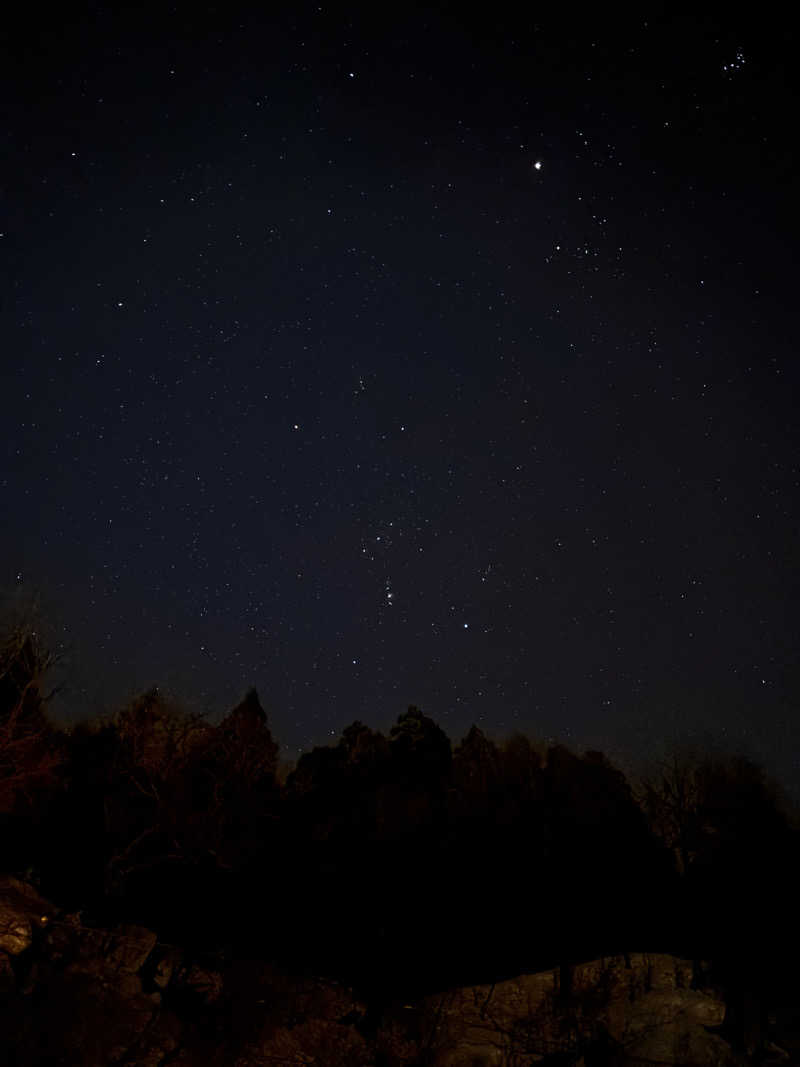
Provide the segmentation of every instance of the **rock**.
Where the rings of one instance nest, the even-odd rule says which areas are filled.
[[[579,1058],[581,1048],[590,1048],[603,1040],[626,1055],[673,1064],[688,1063],[711,1066],[738,1062],[726,1041],[704,1029],[723,1022],[725,1003],[717,997],[691,989],[692,963],[665,955],[633,954],[591,961],[571,967],[571,989],[563,996],[558,968],[486,986],[461,988],[426,1000],[422,1007],[422,1044],[432,1050],[435,1067],[459,1067],[470,1062],[492,1067],[520,1057],[531,1063],[540,1057],[561,1053]]]
[[[12,955],[19,955],[30,947],[33,941],[34,930],[46,928],[51,919],[53,908],[38,892],[34,887],[12,876],[0,876],[0,949]]]
[[[274,1026],[284,1026],[290,1029],[310,1019],[340,1022],[344,1020],[350,1022],[366,1016],[367,1006],[357,999],[351,989],[344,985],[328,979],[286,974],[272,965],[245,961],[236,961],[226,969],[225,979],[229,994],[241,1004],[252,996],[262,1016],[268,1016]]]
[[[216,1002],[222,993],[223,985],[222,975],[218,972],[195,965],[187,969],[183,976],[183,985],[201,999],[207,1005]]]
[[[723,1003],[701,992],[689,990],[678,990],[671,992],[647,993],[633,1008],[623,1032],[615,1035],[622,1045],[626,1056],[635,1060],[647,1060],[665,1064],[681,1065],[690,1063],[699,1067],[720,1067],[744,1063],[733,1051],[730,1045],[718,1035],[709,1032],[705,1027],[721,1025],[724,1017],[725,1007]]]
[[[418,1062],[420,1055],[420,1048],[409,1032],[409,1028],[396,1019],[387,1018],[383,1020],[376,1036],[376,1058],[387,1067],[401,1067]]]
[[[143,992],[141,972],[156,946],[156,933],[139,926],[123,926],[110,931],[83,927],[77,916],[53,927],[36,976],[36,959],[28,974],[28,985],[36,984],[35,1011],[26,1030],[20,1033],[15,1053],[20,1063],[58,1062],[63,1067],[104,1067],[122,1061],[142,1067],[156,1067],[178,1050],[183,1026],[177,1017],[161,1009],[161,994]],[[16,989],[18,995],[27,992],[20,977]]]
[[[239,1062],[255,1065],[262,1064],[318,1064],[327,1067],[363,1067],[372,1061],[366,1041],[353,1027],[325,1020],[311,1019],[292,1028],[280,1027],[250,1051],[245,1059]]]
[[[167,948],[162,950],[155,962],[155,966],[152,975],[152,980],[158,989],[163,991],[167,988],[173,976],[179,967],[182,959],[182,952],[176,948]]]
[[[157,943],[157,935],[143,926],[125,925],[109,930],[82,926],[78,923],[62,922],[52,929],[49,940],[53,959],[67,962],[69,973],[86,973],[127,988],[141,990],[140,974]]]
[[[38,1001],[36,1016],[36,1029],[39,1046],[31,1062],[56,1062],[66,1067],[104,1067],[120,1061],[139,1046],[158,1018],[158,1010],[149,997],[142,993],[137,976],[117,974],[114,979],[104,967],[105,961],[98,959],[94,973],[89,973],[88,969],[77,971],[71,968],[56,972],[37,987]]]
[[[333,981],[296,979],[286,984],[284,995],[288,995],[294,1016],[299,1020],[316,1019],[328,1021],[339,1021],[346,1017],[353,1017],[365,1014],[367,1007],[355,999],[352,990]]]
[[[166,1062],[173,1063],[173,1057],[180,1044],[183,1029],[180,1020],[170,1012],[158,1015],[136,1046],[135,1059],[128,1054],[128,1061],[136,1067],[159,1067]]]
[[[50,925],[47,934],[48,956],[53,962],[61,962],[70,960],[76,952],[81,932],[79,913],[65,915],[59,922]]]
[[[723,1024],[726,1004],[714,991],[692,989],[692,963],[667,955],[629,954],[527,975],[489,985],[453,989],[370,1021],[371,1043],[361,1033],[368,1011],[344,985],[317,977],[289,975],[262,961],[207,955],[202,963],[184,964],[181,950],[158,945],[155,932],[134,924],[106,931],[82,926],[79,916],[63,918],[36,950],[27,952],[50,908],[34,889],[15,879],[1,879],[0,894],[0,1025],[15,1063],[58,1063],[63,1067],[101,1067],[124,1062],[136,1067],[160,1067],[166,1060],[178,1067],[214,1062],[251,1067],[276,1063],[358,1067],[377,1062],[394,1067],[424,1060],[433,1067],[506,1067],[510,1064],[614,1062],[631,1066],[657,1062],[668,1067],[744,1067],[744,1063],[715,1029]],[[785,1054],[775,1047],[769,1061],[777,1065]],[[176,997],[162,996],[162,991],[175,987]],[[35,983],[34,996],[23,996]],[[213,1016],[214,1026],[201,1024]]]
[[[543,1047],[548,1040],[545,1031],[554,1027],[550,999],[557,988],[553,972],[548,971],[486,986],[459,988],[425,1000],[422,1006],[422,1046],[432,1050],[434,1067],[456,1067],[473,1062],[484,1067],[493,1067],[512,1060],[515,1054],[534,1050],[534,1044]]]
[[[18,955],[27,950],[32,943],[32,927],[28,918],[4,907],[0,903],[0,949],[11,955]]]
[[[109,967],[126,974],[135,974],[140,971],[156,944],[157,938],[154,932],[140,926],[129,925],[120,927],[112,933],[106,949],[106,959]]]

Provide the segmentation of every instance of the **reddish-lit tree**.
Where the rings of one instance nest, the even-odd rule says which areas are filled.
[[[11,628],[0,646],[0,812],[11,812],[21,805],[30,806],[39,791],[57,784],[62,755],[56,736],[45,714],[45,706],[56,690],[44,695],[44,678],[56,662],[56,657],[44,648],[36,632],[23,624]]]

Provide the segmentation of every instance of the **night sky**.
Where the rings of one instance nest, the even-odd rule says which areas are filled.
[[[38,595],[51,636],[66,649],[68,690],[53,707],[66,717],[116,708],[153,683],[218,717],[255,684],[286,757],[333,738],[356,717],[384,731],[413,702],[458,740],[474,721],[497,738],[516,730],[639,759],[672,737],[712,737],[755,754],[790,787],[798,770],[798,494],[795,43],[783,25],[645,13],[629,20],[502,8],[286,6],[278,15],[225,5],[116,11],[113,5],[21,14],[4,29],[0,372],[0,588],[10,599]]]

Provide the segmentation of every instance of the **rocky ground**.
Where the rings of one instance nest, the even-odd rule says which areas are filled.
[[[100,930],[77,915],[61,914],[33,886],[15,877],[0,877],[0,1027],[14,1067],[103,1067],[115,1063],[140,1067],[197,1067],[214,1064],[248,1067],[319,1064],[328,1067],[397,1067],[416,1064],[428,1067],[526,1067],[536,1063],[645,1065],[743,1065],[750,1062],[797,1063],[799,1059],[762,1039],[750,1060],[721,1036],[726,1007],[719,991],[699,984],[696,964],[667,955],[631,954],[518,977],[490,985],[457,988],[410,1003],[382,1007],[378,1012],[340,984],[319,978],[289,975],[260,960],[202,956],[159,942],[154,932],[136,925]],[[784,1024],[789,1047],[795,1039]]]

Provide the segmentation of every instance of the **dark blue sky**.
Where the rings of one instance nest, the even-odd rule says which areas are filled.
[[[19,18],[6,35],[0,382],[2,434],[0,585],[11,597],[39,592],[48,626],[70,653],[63,715],[114,707],[154,682],[219,715],[255,684],[287,755],[330,738],[356,717],[384,729],[413,702],[459,739],[474,720],[491,734],[520,729],[639,758],[676,734],[708,734],[753,751],[790,785],[798,765],[796,313],[792,43],[783,29],[686,16],[589,23],[433,6],[380,15],[307,4],[275,16],[202,6],[128,14],[86,7],[54,21]]]

